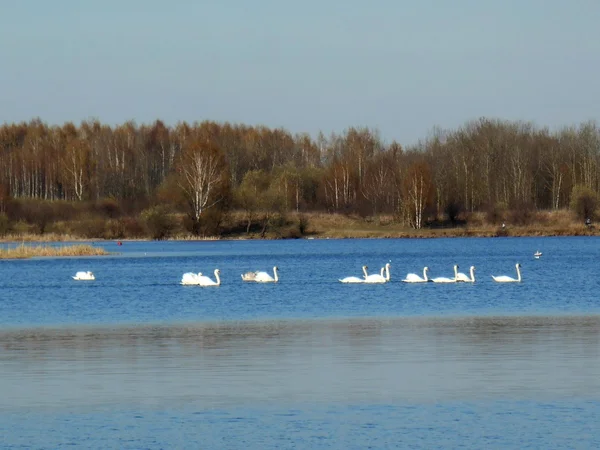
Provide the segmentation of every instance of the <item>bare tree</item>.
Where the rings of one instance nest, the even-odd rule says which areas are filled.
[[[542,169],[547,178],[546,181],[546,187],[549,191],[551,208],[556,210],[560,208],[561,202],[561,198],[564,196],[565,188],[569,174],[567,161],[561,153],[559,143],[552,140],[548,145],[545,156],[542,160]]]
[[[362,195],[371,203],[373,215],[377,215],[381,210],[384,201],[390,189],[392,181],[393,168],[390,159],[387,155],[382,154],[372,159],[367,163],[362,185],[361,190]]]
[[[327,203],[336,211],[346,207],[355,199],[352,187],[352,182],[353,180],[348,161],[334,161],[325,176],[325,193]]]
[[[74,195],[77,200],[81,201],[84,196],[85,177],[89,158],[89,146],[87,142],[77,138],[70,138],[66,145],[62,159],[62,163],[64,170],[66,184],[71,187]]]
[[[407,174],[404,180],[404,190],[406,200],[410,209],[412,225],[417,229],[421,229],[423,225],[423,214],[428,203],[432,191],[431,186],[431,172],[427,162],[414,162],[408,169]]]
[[[177,165],[178,179],[178,184],[189,207],[189,214],[194,224],[194,230],[198,231],[199,220],[204,211],[214,206],[223,200],[226,194],[228,175],[226,163],[223,155],[219,149],[209,143],[202,142],[197,139],[187,141],[183,148]]]

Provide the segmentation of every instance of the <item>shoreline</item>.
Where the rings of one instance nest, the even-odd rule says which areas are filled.
[[[390,215],[369,216],[365,217],[335,213],[311,212],[293,212],[283,215],[273,223],[264,224],[254,221],[248,234],[247,216],[237,210],[229,213],[220,226],[204,235],[192,235],[184,225],[181,217],[173,216],[173,226],[155,239],[150,229],[139,230],[135,233],[128,233],[126,228],[116,232],[111,228],[110,223],[102,223],[102,227],[82,233],[82,223],[75,221],[54,223],[41,234],[31,225],[9,229],[0,235],[0,243],[58,243],[151,241],[156,240],[177,241],[246,240],[321,239],[407,239],[473,237],[545,237],[568,236],[600,236],[600,228],[594,223],[587,225],[568,210],[540,211],[526,220],[517,220],[510,217],[502,217],[490,222],[484,213],[472,213],[453,222],[439,219],[430,221],[421,229],[411,228],[408,223]]]
[[[31,244],[72,243],[76,246],[78,243],[135,242],[172,241],[234,241],[257,240],[285,240],[306,239],[310,240],[343,239],[426,239],[449,238],[481,238],[556,237],[585,237],[600,236],[600,230],[594,227],[588,228],[561,228],[543,227],[537,228],[528,226],[526,227],[513,227],[506,229],[484,229],[450,228],[412,230],[389,230],[373,228],[366,230],[329,230],[309,231],[303,235],[293,236],[280,236],[270,233],[263,238],[259,235],[191,236],[174,236],[159,240],[149,238],[124,238],[120,239],[88,238],[54,234],[40,235],[29,234],[20,236],[6,236],[0,237],[0,244]]]

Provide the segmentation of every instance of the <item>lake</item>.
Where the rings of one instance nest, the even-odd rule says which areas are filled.
[[[564,238],[517,238],[152,242],[93,243],[117,254],[108,257],[64,258],[0,261],[0,448],[259,448],[600,448],[597,418],[600,412],[600,241],[594,237]],[[476,265],[476,283],[410,284],[400,282],[409,271],[420,274],[427,265],[431,276],[452,276],[454,263],[464,272]],[[362,264],[374,274],[389,261],[392,281],[383,285],[341,284],[339,278],[361,275]],[[222,284],[217,287],[180,286],[183,272],[201,272],[214,278],[214,268],[220,269]],[[271,270],[279,266],[279,284],[242,283],[240,275],[248,270]],[[522,283],[495,283],[490,275],[516,276],[515,263],[521,263]],[[79,270],[94,271],[96,281],[76,281],[71,278]],[[532,257],[536,249],[544,252],[540,260]]]

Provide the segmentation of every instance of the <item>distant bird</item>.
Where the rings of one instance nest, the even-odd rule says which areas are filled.
[[[521,267],[519,263],[515,265],[517,273],[517,277],[516,279],[505,275],[498,276],[494,276],[492,275],[493,280],[497,282],[521,282],[521,276],[520,267]]]
[[[534,257],[535,259],[539,259],[542,255],[542,251],[541,253],[539,250],[534,253]]]
[[[365,283],[365,279],[366,279],[368,275],[367,270],[367,265],[363,266],[362,267],[363,272],[365,277],[361,278],[355,276],[351,276],[343,278],[344,279],[339,279],[340,282],[345,283]]]
[[[95,280],[95,275],[90,271],[78,271],[72,278],[75,280]]]
[[[274,265],[273,270],[273,278],[271,275],[264,271],[248,272],[241,275],[243,281],[266,283],[271,282],[275,283],[279,281],[278,274],[278,267]]]

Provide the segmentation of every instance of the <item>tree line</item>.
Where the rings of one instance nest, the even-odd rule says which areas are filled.
[[[577,191],[596,197],[600,188],[600,130],[594,121],[553,131],[527,123],[482,118],[452,130],[436,129],[418,144],[404,147],[395,141],[385,142],[376,130],[363,127],[351,127],[341,133],[312,137],[307,133],[294,134],[284,129],[207,121],[166,126],[162,121],[140,125],[133,122],[110,126],[94,120],[50,126],[38,119],[0,126],[0,212],[15,219],[28,201],[59,202],[100,208],[107,214],[133,215],[161,208],[185,214],[189,230],[196,234],[202,233],[202,223],[218,221],[222,214],[232,209],[244,212],[248,232],[259,216],[263,224],[272,215],[288,211],[322,211],[373,216],[388,214],[418,229],[438,218],[453,221],[470,212],[504,210],[527,211],[568,207]]]

